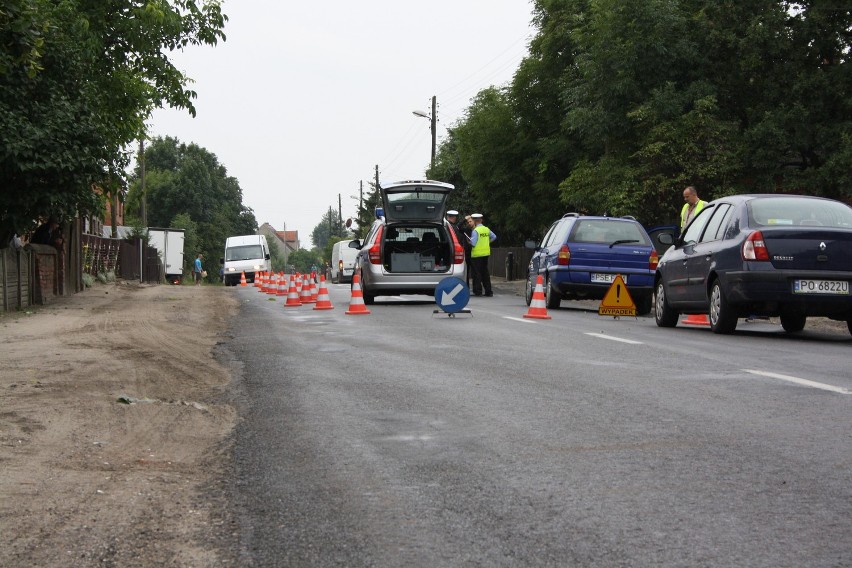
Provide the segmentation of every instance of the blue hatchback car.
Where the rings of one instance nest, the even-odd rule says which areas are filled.
[[[641,224],[631,217],[586,216],[575,213],[568,213],[553,223],[540,244],[528,241],[527,246],[535,250],[529,264],[526,286],[526,301],[529,306],[538,276],[542,275],[547,308],[558,308],[563,300],[602,300],[617,275],[621,275],[636,305],[638,315],[651,313],[655,274],[658,260],[658,254],[648,234]]]

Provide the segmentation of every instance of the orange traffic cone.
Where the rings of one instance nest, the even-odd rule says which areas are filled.
[[[710,323],[707,315],[701,314],[686,315],[688,316],[680,323],[691,325],[710,326]]]
[[[299,298],[299,294],[296,289],[296,281],[297,279],[294,274],[290,279],[288,293],[286,302],[284,307],[294,307],[301,306],[301,302]]]
[[[330,300],[324,276],[320,276],[320,282],[318,294],[314,310],[322,310],[333,309],[333,306]]]
[[[543,279],[541,275],[538,275],[536,286],[533,292],[531,301],[528,312],[523,316],[524,318],[547,319],[552,319],[547,313],[545,295],[543,289]]]
[[[259,271],[255,273],[255,275],[253,283],[254,287],[260,287],[260,283],[262,278],[263,273]]]
[[[270,278],[269,283],[266,289],[266,293],[269,295],[275,295],[277,292],[279,281],[279,277],[277,273],[273,273]]]
[[[315,303],[312,299],[311,290],[311,286],[309,276],[305,275],[303,279],[302,289],[300,295],[300,300],[302,304],[306,304]]]
[[[245,273],[243,270],[241,273],[240,285],[241,287],[245,287],[248,285],[246,279]]]
[[[360,275],[357,273],[353,275],[352,291],[349,309],[344,314],[349,315],[370,314],[371,312],[367,309],[363,299],[363,296],[360,284]]]
[[[286,298],[288,292],[286,275],[280,274],[278,287],[276,292],[276,296],[285,296]]]
[[[255,286],[257,287],[258,291],[263,292],[263,288],[265,279],[265,274],[264,272],[260,272],[258,276],[256,276],[255,281]]]
[[[311,283],[311,302],[315,303],[318,299],[318,279],[315,273],[311,277],[310,281]]]

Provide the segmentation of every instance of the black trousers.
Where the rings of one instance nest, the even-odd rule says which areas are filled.
[[[488,265],[489,256],[484,256],[480,257],[472,257],[473,273],[473,283],[472,292],[476,295],[482,294],[483,290],[486,295],[490,295],[493,293]]]

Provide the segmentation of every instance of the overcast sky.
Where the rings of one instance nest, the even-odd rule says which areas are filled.
[[[303,246],[311,246],[310,234],[331,205],[336,211],[340,193],[344,219],[355,216],[360,183],[363,179],[365,192],[378,164],[381,182],[424,178],[431,152],[430,120],[413,115],[414,110],[429,111],[433,94],[438,101],[438,144],[446,136],[446,129],[462,117],[472,97],[483,88],[508,84],[522,59],[534,31],[531,25],[531,3],[527,0],[434,0],[416,3],[403,0],[349,0],[297,1],[226,0],[222,8],[229,18],[225,28],[227,40],[217,46],[192,48],[172,55],[175,65],[195,81],[197,117],[170,109],[156,111],[148,122],[150,136],[173,136],[185,143],[193,142],[213,153],[242,187],[244,204],[253,209],[259,224],[268,222],[278,229],[297,230]]]

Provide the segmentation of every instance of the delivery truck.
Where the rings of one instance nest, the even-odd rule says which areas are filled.
[[[269,248],[265,235],[259,234],[251,235],[233,236],[226,239],[224,255],[220,260],[224,270],[223,274],[225,286],[234,286],[240,283],[242,273],[244,272],[247,282],[254,282],[255,277],[258,272],[268,272],[272,270]]]

